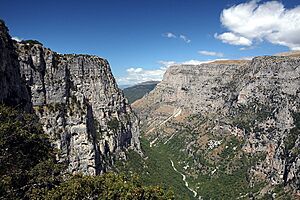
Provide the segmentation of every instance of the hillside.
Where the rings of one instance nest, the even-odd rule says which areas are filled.
[[[134,102],[139,99],[140,99],[154,89],[155,87],[159,82],[157,81],[146,81],[148,82],[143,82],[133,86],[129,87],[123,89],[124,96],[128,99],[129,104],[133,103]]]
[[[169,168],[174,163],[176,169],[169,175],[154,176],[160,180],[167,180],[167,176],[177,176],[179,172],[186,176],[188,187],[182,179],[181,188],[191,189],[189,193],[194,194],[195,198],[213,199],[254,198],[295,198],[299,191],[300,156],[299,151],[300,133],[299,121],[300,105],[300,58],[296,56],[266,56],[254,58],[250,61],[224,63],[220,62],[197,65],[181,65],[171,66],[166,72],[162,81],[148,95],[132,104],[133,108],[138,114],[141,120],[142,137],[150,143],[141,145],[143,150],[152,149],[144,153],[149,159],[164,154],[160,158],[165,160],[165,168]],[[157,155],[147,156],[153,151],[158,151]],[[148,175],[141,171],[141,176],[147,177]],[[140,160],[143,164],[152,162]],[[177,194],[181,194],[179,190],[175,190]]]

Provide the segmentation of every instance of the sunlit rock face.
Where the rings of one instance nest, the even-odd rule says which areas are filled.
[[[250,61],[243,61],[231,62],[223,61],[198,65],[181,65],[171,66],[166,72],[162,81],[149,94],[132,105],[141,118],[141,126],[144,133],[151,140],[159,137],[163,142],[174,133],[180,132],[180,126],[175,125],[179,123],[193,127],[195,122],[190,120],[189,116],[195,116],[202,119],[196,122],[202,124],[195,132],[200,132],[198,136],[181,151],[192,152],[195,157],[199,148],[205,149],[211,141],[216,141],[234,135],[238,138],[243,146],[239,151],[253,158],[258,157],[262,158],[260,162],[250,168],[248,172],[253,181],[265,181],[271,185],[281,184],[290,186],[299,191],[300,163],[300,87],[300,56],[264,56],[255,58]],[[204,135],[210,136],[211,140],[203,141]],[[187,135],[186,137],[194,137],[194,135]]]
[[[68,164],[68,170],[73,173],[97,174],[105,172],[111,168],[115,159],[125,159],[125,151],[130,148],[140,152],[138,120],[117,85],[107,61],[101,57],[87,55],[61,54],[54,52],[38,43],[30,42],[16,43],[21,74],[26,79],[26,83],[31,89],[32,101],[34,109],[39,117],[45,132],[50,135],[53,142],[59,151],[59,159]]]

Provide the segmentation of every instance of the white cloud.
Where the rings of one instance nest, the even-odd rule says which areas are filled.
[[[254,46],[248,46],[246,47],[242,47],[238,49],[242,51],[254,49],[256,47]]]
[[[176,62],[174,61],[158,61],[158,62],[161,66],[162,68],[166,68],[172,65],[176,64]]]
[[[167,38],[171,38],[175,39],[178,38],[182,40],[187,43],[190,43],[191,41],[188,37],[182,34],[178,36],[175,34],[171,32],[165,32],[167,33],[163,33],[162,36]]]
[[[140,67],[136,68],[130,67],[132,68],[130,68],[126,70],[127,74],[125,77],[121,77],[117,78],[118,83],[119,83],[122,85],[133,85],[142,82],[154,80],[152,81],[158,81],[162,80],[163,75],[165,72],[167,68],[163,67],[162,67],[158,69],[149,70],[141,68]]]
[[[176,38],[178,37],[174,34],[170,32],[167,32],[162,34],[163,37],[172,38]]]
[[[126,76],[117,78],[117,81],[119,85],[132,85],[143,82],[148,81],[161,81],[165,72],[170,66],[179,64],[192,65],[198,65],[215,61],[219,60],[221,59],[217,59],[213,60],[202,61],[196,60],[190,60],[182,62],[168,61],[158,61],[158,62],[161,66],[157,69],[146,69],[139,67],[132,67],[127,69],[126,72],[127,72]],[[223,59],[221,60],[225,60],[227,59]]]
[[[230,31],[228,32],[220,34],[215,34],[215,38],[222,40],[223,42],[235,45],[251,46],[255,40],[259,42],[266,40],[271,43],[286,46],[293,50],[300,49],[300,7],[299,5],[291,9],[285,8],[281,2],[275,1],[261,2],[257,0],[253,0],[249,2],[236,5],[222,11],[220,18],[222,25]]]
[[[209,56],[224,57],[224,54],[223,53],[210,51],[202,50],[203,51],[198,51],[199,54]]]
[[[246,38],[241,36],[237,36],[236,34],[229,32],[225,32],[225,33],[218,35],[217,33],[213,36],[216,38],[220,40],[224,43],[227,43],[233,45],[239,45],[250,46],[252,45],[252,41]]]
[[[185,42],[188,43],[192,42],[191,41],[188,37],[184,35],[181,35],[179,36],[180,38],[181,39]]]
[[[198,65],[211,62],[216,61],[214,60],[203,61],[195,60],[190,60],[186,61],[178,64],[191,65]]]
[[[242,57],[238,59],[240,60],[251,60],[255,57],[249,57],[251,56],[247,57]]]
[[[18,42],[21,42],[23,40],[21,38],[17,37],[12,37],[12,39]]]

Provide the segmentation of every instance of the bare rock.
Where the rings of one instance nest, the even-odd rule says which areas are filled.
[[[104,59],[96,56],[68,54],[59,54],[54,52],[38,43],[29,43],[23,42],[17,44],[18,58],[22,76],[26,78],[26,83],[31,89],[33,107],[36,113],[39,117],[45,131],[51,138],[56,147],[60,150],[59,159],[68,164],[70,172],[75,173],[82,172],[86,174],[97,174],[102,173],[110,169],[114,165],[114,160],[123,157],[123,152],[130,148],[140,152],[139,134],[138,121],[122,92],[118,87],[112,74],[108,62]]]

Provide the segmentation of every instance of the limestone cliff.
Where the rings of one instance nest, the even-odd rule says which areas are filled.
[[[18,52],[22,75],[26,77],[27,84],[31,87],[33,107],[40,118],[46,133],[50,135],[56,145],[61,151],[61,159],[69,164],[69,170],[72,172],[83,172],[89,174],[96,174],[104,172],[112,166],[113,162],[113,156],[124,157],[124,150],[130,148],[140,151],[139,134],[137,119],[120,89],[118,88],[107,61],[96,56],[67,54],[62,55],[54,52],[40,44],[28,43],[25,42],[17,44]]]
[[[194,174],[194,178],[201,174],[208,174],[213,177],[223,174],[231,174],[243,165],[233,163],[238,159],[240,164],[244,155],[254,162],[247,168],[250,186],[262,181],[268,184],[260,191],[265,194],[271,187],[282,184],[291,188],[295,193],[300,190],[299,182],[300,172],[300,123],[300,58],[296,56],[266,56],[255,58],[251,61],[227,62],[219,62],[192,66],[188,65],[171,66],[166,72],[162,81],[150,94],[134,103],[133,107],[141,117],[141,124],[144,132],[151,141],[150,145],[171,143],[177,135],[183,142],[184,147],[180,151],[186,152],[193,161],[194,169],[186,170],[187,175]],[[225,154],[229,156],[231,160],[224,159]]]
[[[3,21],[0,20],[0,103],[6,104],[12,106],[18,106],[27,110],[31,110],[30,96],[28,89],[25,85],[20,75],[19,62],[18,64],[17,56],[13,42],[8,34],[8,30]]]
[[[29,111],[34,111],[39,118],[44,130],[50,137],[55,147],[59,150],[58,159],[68,165],[68,170],[72,173],[80,172],[92,175],[102,173],[112,168],[116,159],[126,159],[125,151],[130,148],[140,153],[140,147],[138,121],[122,92],[118,87],[106,60],[96,56],[84,55],[62,55],[50,50],[37,41],[31,40],[19,42],[12,41],[4,22],[0,21],[0,73],[0,102],[9,105],[16,106],[21,105]]]

